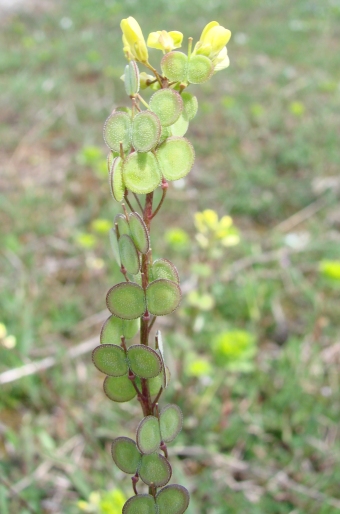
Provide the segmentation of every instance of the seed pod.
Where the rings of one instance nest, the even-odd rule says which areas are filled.
[[[134,243],[137,248],[141,253],[145,254],[149,251],[150,245],[149,234],[146,226],[142,218],[137,212],[129,213],[129,225],[130,229],[131,237]]]
[[[159,423],[158,419],[154,416],[147,416],[140,422],[137,431],[136,441],[139,449],[142,454],[149,454],[153,453],[158,450],[161,443],[161,437]]]
[[[198,104],[197,97],[187,92],[183,92],[181,96],[182,97],[184,114],[189,121],[190,121],[196,116],[198,108]]]
[[[115,199],[120,202],[124,199],[125,189],[123,181],[122,168],[123,162],[120,157],[116,157],[113,162],[109,176],[109,182],[111,193]]]
[[[194,149],[191,144],[187,139],[180,137],[170,137],[157,149],[156,155],[162,173],[167,180],[171,181],[180,179],[187,175],[190,171],[193,165],[195,157]]]
[[[172,470],[170,464],[162,455],[155,453],[148,455],[143,455],[142,457],[141,464],[139,470],[139,475],[141,479],[145,484],[150,485],[155,484],[153,485],[157,487],[161,487],[167,484],[170,479],[172,474]]]
[[[149,269],[150,275],[153,281],[159,279],[165,279],[173,281],[179,284],[179,277],[177,269],[172,262],[163,258],[161,258],[154,261],[152,265]]]
[[[153,112],[149,111],[144,111],[135,115],[132,122],[132,144],[134,148],[137,152],[147,152],[152,149],[156,146],[159,140],[161,133],[161,126],[159,118]]]
[[[141,455],[139,451],[135,442],[131,439],[127,437],[117,437],[112,443],[111,450],[111,454],[114,461],[120,470],[128,474],[135,474],[140,464],[141,459]]]
[[[125,234],[130,235],[130,230],[128,221],[124,214],[119,213],[119,214],[116,215],[114,219],[114,224],[116,225],[117,223],[118,227],[119,235],[120,237]]]
[[[123,509],[122,514],[157,514],[158,510],[154,500],[153,496],[146,494],[139,494],[130,498],[124,505]]]
[[[119,377],[127,374],[128,368],[126,356],[123,348],[117,345],[111,344],[102,344],[95,348],[92,353],[92,359],[94,364],[98,370],[105,374],[110,376]]]
[[[135,276],[140,270],[140,261],[139,254],[130,236],[124,233],[119,239],[119,250],[122,264],[127,271]]]
[[[188,64],[188,57],[184,53],[176,51],[168,53],[164,55],[161,61],[161,65],[162,73],[171,81],[181,82],[186,80],[187,76]]]
[[[132,152],[127,158],[124,163],[123,170],[123,177],[125,186],[134,193],[139,194],[146,194],[155,190],[161,184],[161,174],[157,160],[153,154],[149,152],[148,153]]]
[[[128,65],[125,66],[124,81],[125,89],[128,96],[133,96],[137,94],[139,90],[140,84],[140,79],[138,66],[135,61],[130,61]]]
[[[130,369],[137,377],[146,379],[155,377],[160,374],[162,367],[161,359],[160,358],[156,351],[149,347],[144,345],[133,345],[129,347],[127,353],[127,357]]]
[[[177,308],[181,299],[181,291],[177,283],[169,280],[159,279],[149,284],[146,290],[146,300],[148,309],[151,314],[158,316],[169,314]]]
[[[129,115],[125,112],[116,110],[115,112],[108,117],[105,123],[103,132],[104,140],[108,147],[112,150],[116,152],[120,152],[120,142],[122,142],[124,151],[129,151],[131,146],[131,121]]]
[[[180,485],[176,484],[172,484],[167,486],[160,490],[156,496],[156,503],[158,507],[158,514],[183,514],[186,510],[189,504],[189,493],[186,488]]]
[[[188,69],[188,82],[195,84],[199,84],[205,82],[210,78],[213,73],[214,68],[211,60],[207,57],[203,55],[196,55],[189,58]]]
[[[182,113],[181,115],[175,123],[170,127],[172,136],[176,136],[181,137],[185,135],[187,131],[189,126],[189,122],[187,118]]]
[[[138,285],[132,282],[123,282],[114,286],[108,291],[106,299],[107,307],[112,314],[123,319],[132,320],[141,317],[146,310],[144,290]]]
[[[120,402],[126,402],[132,399],[136,396],[136,392],[131,381],[126,374],[125,376],[117,377],[107,376],[104,381],[103,387],[105,393],[111,401]]]
[[[162,409],[160,413],[160,429],[162,440],[165,442],[170,442],[174,440],[181,430],[183,425],[183,416],[181,410],[178,406],[173,404],[169,404]]]
[[[168,88],[166,89],[162,89],[153,94],[149,102],[150,108],[158,117],[162,126],[166,127],[171,125],[177,121],[183,110],[183,102],[181,96],[175,90]]]

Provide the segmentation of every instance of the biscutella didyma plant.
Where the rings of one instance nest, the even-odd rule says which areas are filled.
[[[153,260],[150,244],[151,223],[163,204],[169,183],[185,177],[192,168],[195,156],[193,146],[184,136],[198,109],[197,98],[185,90],[192,84],[200,84],[209,80],[213,74],[229,65],[226,46],[232,33],[213,20],[204,29],[199,40],[192,49],[192,37],[188,41],[188,54],[177,50],[182,44],[183,35],[177,31],[159,31],[150,33],[146,44],[141,28],[134,18],[130,17],[121,21],[125,57],[128,61],[123,78],[127,95],[131,99],[130,107],[116,107],[104,124],[104,140],[110,150],[108,158],[109,182],[113,198],[122,204],[122,213],[116,216],[110,235],[113,254],[125,280],[113,286],[107,293],[106,302],[111,315],[105,322],[100,335],[100,345],[93,350],[93,364],[105,375],[104,390],[109,399],[116,402],[126,402],[137,399],[142,407],[143,417],[137,428],[136,440],[121,435],[112,442],[112,457],[119,469],[131,475],[134,494],[123,507],[123,514],[183,514],[189,505],[189,492],[180,484],[167,485],[172,475],[172,468],[168,459],[167,444],[174,440],[182,428],[182,413],[177,405],[169,404],[159,409],[159,400],[171,377],[165,361],[161,332],[157,330],[154,344],[148,340],[150,331],[157,317],[172,313],[181,302],[181,291],[178,273],[173,263],[164,258]],[[147,46],[163,51],[159,71],[150,64]],[[157,207],[152,206],[154,191],[160,187],[163,193]],[[154,91],[148,104],[139,92],[148,88]],[[139,494],[138,489],[139,479],[149,487],[149,494]],[[140,344],[127,344],[140,331]],[[138,63],[147,68],[149,73],[139,71]],[[137,205],[137,212],[132,206],[132,201]]]

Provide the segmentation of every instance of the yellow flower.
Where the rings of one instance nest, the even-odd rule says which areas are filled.
[[[227,29],[220,25],[217,21],[213,21],[206,25],[201,35],[200,40],[196,45],[194,52],[196,54],[204,55],[208,57],[213,60],[218,57],[220,53],[228,42],[231,36],[231,32]]]
[[[168,32],[164,30],[161,31],[153,32],[149,34],[147,41],[147,47],[158,49],[163,51],[163,53],[169,52],[176,48],[182,47],[181,46],[183,38],[183,34],[181,32],[175,31]]]
[[[226,68],[229,66],[230,62],[229,58],[227,54],[227,49],[225,46],[218,55],[212,60],[214,67],[214,72],[221,71],[221,70]]]
[[[126,56],[129,61],[133,59],[142,62],[148,62],[148,52],[142,31],[137,21],[132,17],[130,17],[121,21],[121,27],[123,34],[122,38],[124,46],[123,49]]]

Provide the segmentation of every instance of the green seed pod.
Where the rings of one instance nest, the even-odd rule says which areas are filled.
[[[118,244],[119,246],[120,255],[122,264],[129,273],[136,275],[140,270],[140,261],[139,254],[130,236],[125,234],[120,237]]]
[[[124,78],[124,82],[125,88],[127,95],[132,97],[138,93],[140,85],[140,81],[139,70],[136,61],[130,61],[128,65],[126,65],[125,69]]]
[[[209,79],[213,73],[214,68],[211,60],[207,57],[203,55],[194,55],[189,59],[188,68],[188,80],[190,83],[197,84],[203,83]]]
[[[154,500],[153,496],[146,494],[139,494],[130,498],[124,505],[123,509],[122,514],[157,514],[157,507]]]
[[[177,308],[181,299],[181,290],[177,283],[169,280],[159,279],[149,284],[146,290],[146,300],[148,309],[151,314],[158,316],[169,314]]]
[[[164,55],[161,61],[161,65],[162,73],[171,81],[181,82],[186,80],[187,76],[188,66],[188,57],[184,53],[176,51],[168,53]]]
[[[172,132],[171,128],[173,127],[169,126],[171,127],[163,127],[162,125],[162,129],[160,139],[160,144],[168,138],[172,136]]]
[[[149,234],[146,226],[142,218],[137,212],[129,213],[129,225],[130,229],[131,237],[134,243],[137,248],[141,253],[145,254],[149,251],[150,245]]]
[[[123,375],[125,376],[117,377],[107,376],[104,381],[103,388],[104,386],[104,391],[108,398],[116,402],[126,402],[132,399],[136,396],[136,392],[131,381],[128,377],[128,375]]]
[[[105,374],[110,376],[119,377],[125,375],[128,371],[128,367],[125,353],[122,347],[112,344],[102,344],[95,348],[92,353],[92,359],[94,364],[98,370]]]
[[[124,337],[127,339],[132,339],[138,332],[140,328],[140,321],[138,317],[137,319],[131,320],[122,320],[123,332]]]
[[[120,318],[130,320],[141,317],[146,310],[144,290],[137,284],[132,282],[123,282],[112,287],[107,293],[106,302],[108,308],[111,313]]]
[[[159,279],[165,279],[173,281],[179,284],[179,277],[177,269],[172,262],[163,258],[161,258],[154,261],[152,265],[149,269],[150,276],[151,276],[153,281]]]
[[[112,442],[111,451],[112,458],[119,469],[128,474],[135,474],[140,464],[141,460],[141,455],[137,448],[136,442],[127,437],[118,437]]]
[[[158,514],[182,514],[186,511],[189,504],[189,493],[186,488],[180,485],[176,484],[172,484],[165,487],[156,495],[156,503],[158,507]]]
[[[147,416],[140,422],[137,429],[137,433],[136,440],[138,448],[142,454],[149,454],[153,453],[158,450],[161,443],[161,437],[159,423],[158,419],[154,416]]]
[[[133,345],[129,347],[127,352],[127,356],[130,369],[134,374],[140,378],[152,378],[160,374],[162,367],[161,359],[160,358],[156,351],[149,347],[144,345]]]
[[[149,387],[150,395],[153,396],[158,394],[161,387],[165,388],[164,387],[164,370],[162,370],[162,372],[157,376],[150,379],[148,379],[148,383]]]
[[[150,485],[153,483],[156,487],[161,487],[167,484],[170,479],[172,474],[172,470],[170,464],[162,455],[155,453],[148,455],[142,455],[141,465],[139,469],[139,475],[141,479],[145,484]]]
[[[156,146],[159,140],[161,133],[161,126],[160,121],[157,116],[153,112],[149,111],[144,111],[135,115],[132,122],[132,144],[134,148],[137,152],[147,152],[152,149]]]
[[[173,404],[169,404],[162,409],[160,413],[160,429],[162,440],[165,442],[172,442],[181,430],[183,425],[183,416],[181,410],[178,406]]]
[[[120,157],[116,157],[113,162],[109,176],[109,182],[111,193],[115,199],[119,202],[123,200],[125,192],[125,188],[123,183],[122,168],[123,162]]]
[[[190,121],[196,116],[198,108],[198,104],[197,97],[187,92],[183,92],[181,96],[183,102],[184,114],[189,121]]]
[[[185,135],[187,131],[189,126],[189,122],[187,118],[182,114],[178,119],[170,128],[171,128],[171,132],[173,136],[177,136],[181,137]]]
[[[111,230],[110,228],[109,237],[111,246],[114,257],[119,267],[121,266],[120,256],[119,251],[118,241],[116,232],[114,228],[112,228]]]
[[[130,230],[128,221],[124,214],[120,214],[122,213],[118,214],[117,214],[114,219],[114,224],[116,225],[117,223],[118,227],[119,235],[120,237],[125,234],[130,235]]]
[[[128,189],[137,194],[146,194],[155,190],[161,184],[161,174],[157,160],[151,152],[146,153],[132,152],[127,158],[124,163],[123,170],[123,177],[125,185]]]
[[[177,92],[172,89],[168,88],[169,89],[162,89],[153,94],[149,102],[150,108],[158,117],[162,126],[166,127],[171,125],[176,122],[182,112],[183,108],[183,102],[181,96]]]
[[[131,121],[129,116],[126,112],[116,111],[108,117],[104,125],[103,136],[105,142],[110,149],[116,152],[120,152],[120,142],[122,142],[124,152],[129,151],[131,146]]]
[[[123,320],[114,316],[110,316],[103,325],[100,336],[100,344],[115,344],[119,345],[121,342],[121,337],[123,334],[123,329],[122,324]]]
[[[161,171],[166,179],[170,181],[177,180],[187,175],[190,171],[193,165],[195,157],[194,149],[191,144],[187,139],[178,137],[171,137],[166,140],[157,150],[156,154]]]

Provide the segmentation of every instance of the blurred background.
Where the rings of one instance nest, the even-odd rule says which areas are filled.
[[[184,414],[184,428],[171,448],[174,482],[188,487],[192,498],[187,514],[306,514],[334,514],[340,512],[340,407],[339,376],[340,354],[340,219],[339,198],[340,0],[193,0],[127,0],[0,0],[0,134],[1,142],[0,209],[0,513],[74,514],[84,512],[118,514],[132,491],[130,481],[112,462],[109,449],[113,438],[123,434],[133,437],[141,412],[137,403],[114,404],[103,395],[101,374],[91,365],[91,350],[98,344],[101,325],[108,315],[105,306],[106,291],[121,278],[110,250],[108,231],[119,208],[109,193],[102,125],[114,106],[127,103],[121,76],[126,63],[122,52],[120,19],[134,15],[146,36],[157,29],[178,30],[197,41],[205,24],[214,19],[234,33],[228,47],[232,66],[203,85],[189,88],[199,99],[199,111],[186,136],[194,143],[197,159],[186,181],[172,184],[153,229],[152,246],[157,257],[167,257],[177,265],[185,295],[179,310],[155,323],[162,331],[173,380],[161,401],[179,404]],[[162,53],[151,51],[151,62],[157,67]]]

